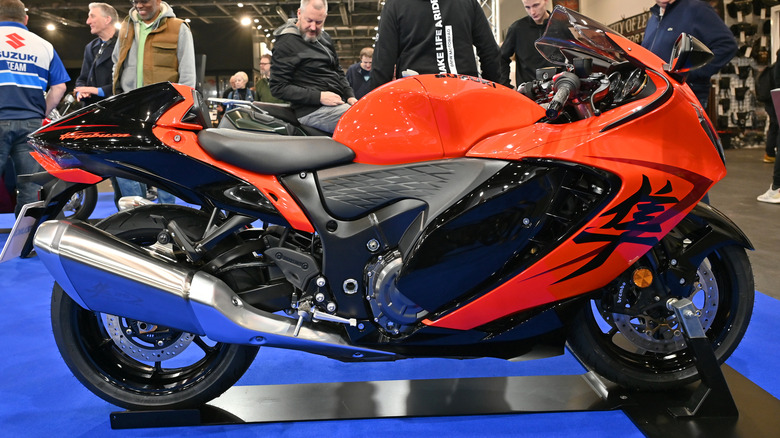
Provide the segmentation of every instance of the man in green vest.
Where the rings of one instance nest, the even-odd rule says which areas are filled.
[[[130,91],[143,86],[166,81],[174,82],[196,87],[196,73],[193,38],[190,29],[183,20],[176,18],[171,7],[163,0],[133,0],[129,15],[122,23],[112,57],[114,61],[114,70],[113,74],[114,94]],[[146,191],[142,184],[138,182],[117,177],[117,184],[122,196],[146,196]],[[174,196],[158,189],[159,202],[174,203]]]

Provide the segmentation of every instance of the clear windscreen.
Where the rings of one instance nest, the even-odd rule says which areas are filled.
[[[543,36],[535,42],[537,50],[550,62],[560,65],[571,64],[573,58],[592,57],[597,64],[600,59],[605,65],[626,61],[626,53],[610,39],[608,34],[614,34],[615,31],[585,16],[560,6],[556,6],[552,13],[545,32]]]

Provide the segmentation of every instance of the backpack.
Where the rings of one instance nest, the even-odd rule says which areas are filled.
[[[771,94],[771,90],[775,88],[775,85],[772,76],[773,76],[772,72],[776,65],[777,64],[772,64],[766,68],[757,76],[755,87],[755,93],[757,101],[767,103],[772,101]]]

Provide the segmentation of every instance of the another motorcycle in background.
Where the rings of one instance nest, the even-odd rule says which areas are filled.
[[[329,134],[312,127],[300,124],[289,104],[285,104],[217,98],[208,98],[209,102],[225,106],[225,113],[218,123],[218,128],[234,129],[290,136],[329,136]]]
[[[32,181],[40,185],[39,201],[23,206],[16,223],[0,254],[0,263],[19,257],[28,258],[33,251],[32,234],[22,237],[16,232],[17,228],[31,227],[34,231],[40,223],[50,219],[70,219],[87,221],[95,210],[98,200],[97,179],[91,184],[76,184],[58,178],[46,170],[34,174],[17,176],[12,161],[8,160],[6,168],[0,171],[0,213],[14,213],[16,204],[16,178]],[[45,126],[57,121],[81,107],[72,94],[67,94],[59,104],[41,124]]]

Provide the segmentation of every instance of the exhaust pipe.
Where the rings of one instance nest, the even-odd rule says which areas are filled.
[[[124,241],[81,221],[61,220],[45,222],[39,226],[33,241],[37,254],[54,278],[69,296],[84,308],[93,311],[117,315],[207,336],[214,341],[250,345],[264,345],[282,348],[302,350],[344,360],[357,359],[391,360],[397,358],[393,353],[357,347],[349,344],[346,338],[326,325],[306,322],[297,328],[297,320],[273,314],[245,305],[239,296],[224,282],[211,275],[154,255],[151,251]]]

